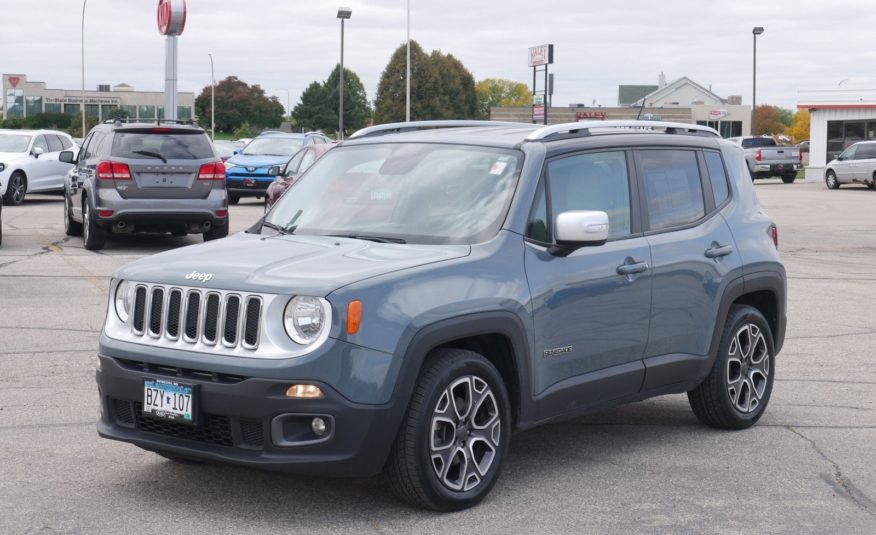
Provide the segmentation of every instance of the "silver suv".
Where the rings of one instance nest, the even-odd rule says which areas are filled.
[[[60,160],[76,164],[65,179],[64,221],[67,236],[83,236],[86,249],[97,250],[103,248],[107,234],[129,234],[133,232],[169,232],[176,236],[197,233],[203,234],[205,241],[225,237],[228,233],[228,204],[225,180],[225,168],[204,130],[193,126],[173,124],[126,124],[118,122],[96,126],[85,139],[78,157],[69,151],[61,153]]]

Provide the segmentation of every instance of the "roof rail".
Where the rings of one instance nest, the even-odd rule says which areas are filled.
[[[532,127],[527,123],[472,120],[434,120],[432,121],[419,121],[390,123],[378,125],[361,129],[352,134],[348,139],[380,136],[390,134],[409,132],[428,129],[470,127]]]
[[[164,123],[198,126],[197,122],[194,119],[182,120],[154,119],[150,120],[144,119],[139,120],[135,118],[111,118],[104,121],[104,124],[149,124],[154,123],[157,125]]]
[[[534,131],[526,137],[525,141],[542,141],[556,136],[571,135],[576,135],[584,136],[591,135],[591,130],[599,130],[603,129],[653,131],[662,130],[667,134],[704,135],[709,135],[720,137],[719,133],[714,129],[709,127],[695,124],[660,121],[634,120],[609,120],[607,121],[585,121],[547,126]]]

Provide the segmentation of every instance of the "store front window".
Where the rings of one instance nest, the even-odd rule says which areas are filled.
[[[90,117],[98,121],[100,118],[99,112],[100,106],[95,104],[86,104],[85,108],[86,116]]]
[[[19,117],[19,118],[24,116],[24,98],[22,89],[8,89],[6,94],[7,118]]]
[[[155,112],[155,106],[139,106],[139,119],[142,121],[152,121],[156,119]]]
[[[871,120],[839,121],[827,121],[827,161],[831,161],[844,150],[857,141],[876,139],[876,119]]]
[[[179,120],[191,120],[191,107],[185,106],[178,106],[177,116]]]
[[[45,113],[62,113],[62,104],[58,103],[46,103],[45,106]]]
[[[34,116],[43,113],[42,105],[43,101],[42,97],[34,96],[29,96],[25,98],[26,108],[25,114],[28,117]]]
[[[697,121],[697,125],[707,126],[717,130],[723,138],[737,137],[742,136],[742,121]]]
[[[80,114],[80,104],[64,104],[64,113],[70,114],[72,115],[76,115]]]

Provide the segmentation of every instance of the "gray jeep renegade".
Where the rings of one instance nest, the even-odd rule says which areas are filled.
[[[227,239],[166,252],[131,263],[113,274],[106,322],[99,343],[100,436],[131,443],[174,460],[221,461],[310,475],[369,476],[385,471],[394,491],[409,503],[437,510],[457,510],[480,502],[496,483],[514,432],[577,415],[594,408],[674,393],[687,393],[693,411],[704,424],[721,429],[744,429],[760,419],[769,401],[786,326],[786,273],[777,253],[777,228],[759,205],[741,148],[698,125],[631,121],[585,122],[544,127],[522,124],[452,121],[383,125],[362,130],[318,161],[254,227]]]

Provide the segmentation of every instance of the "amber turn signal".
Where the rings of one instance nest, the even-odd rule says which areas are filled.
[[[292,398],[298,398],[311,399],[322,398],[323,394],[320,388],[314,385],[304,384],[297,384],[287,388],[286,396]]]
[[[347,331],[350,335],[358,333],[361,324],[362,316],[362,303],[358,300],[349,301],[348,307],[347,320]]]

